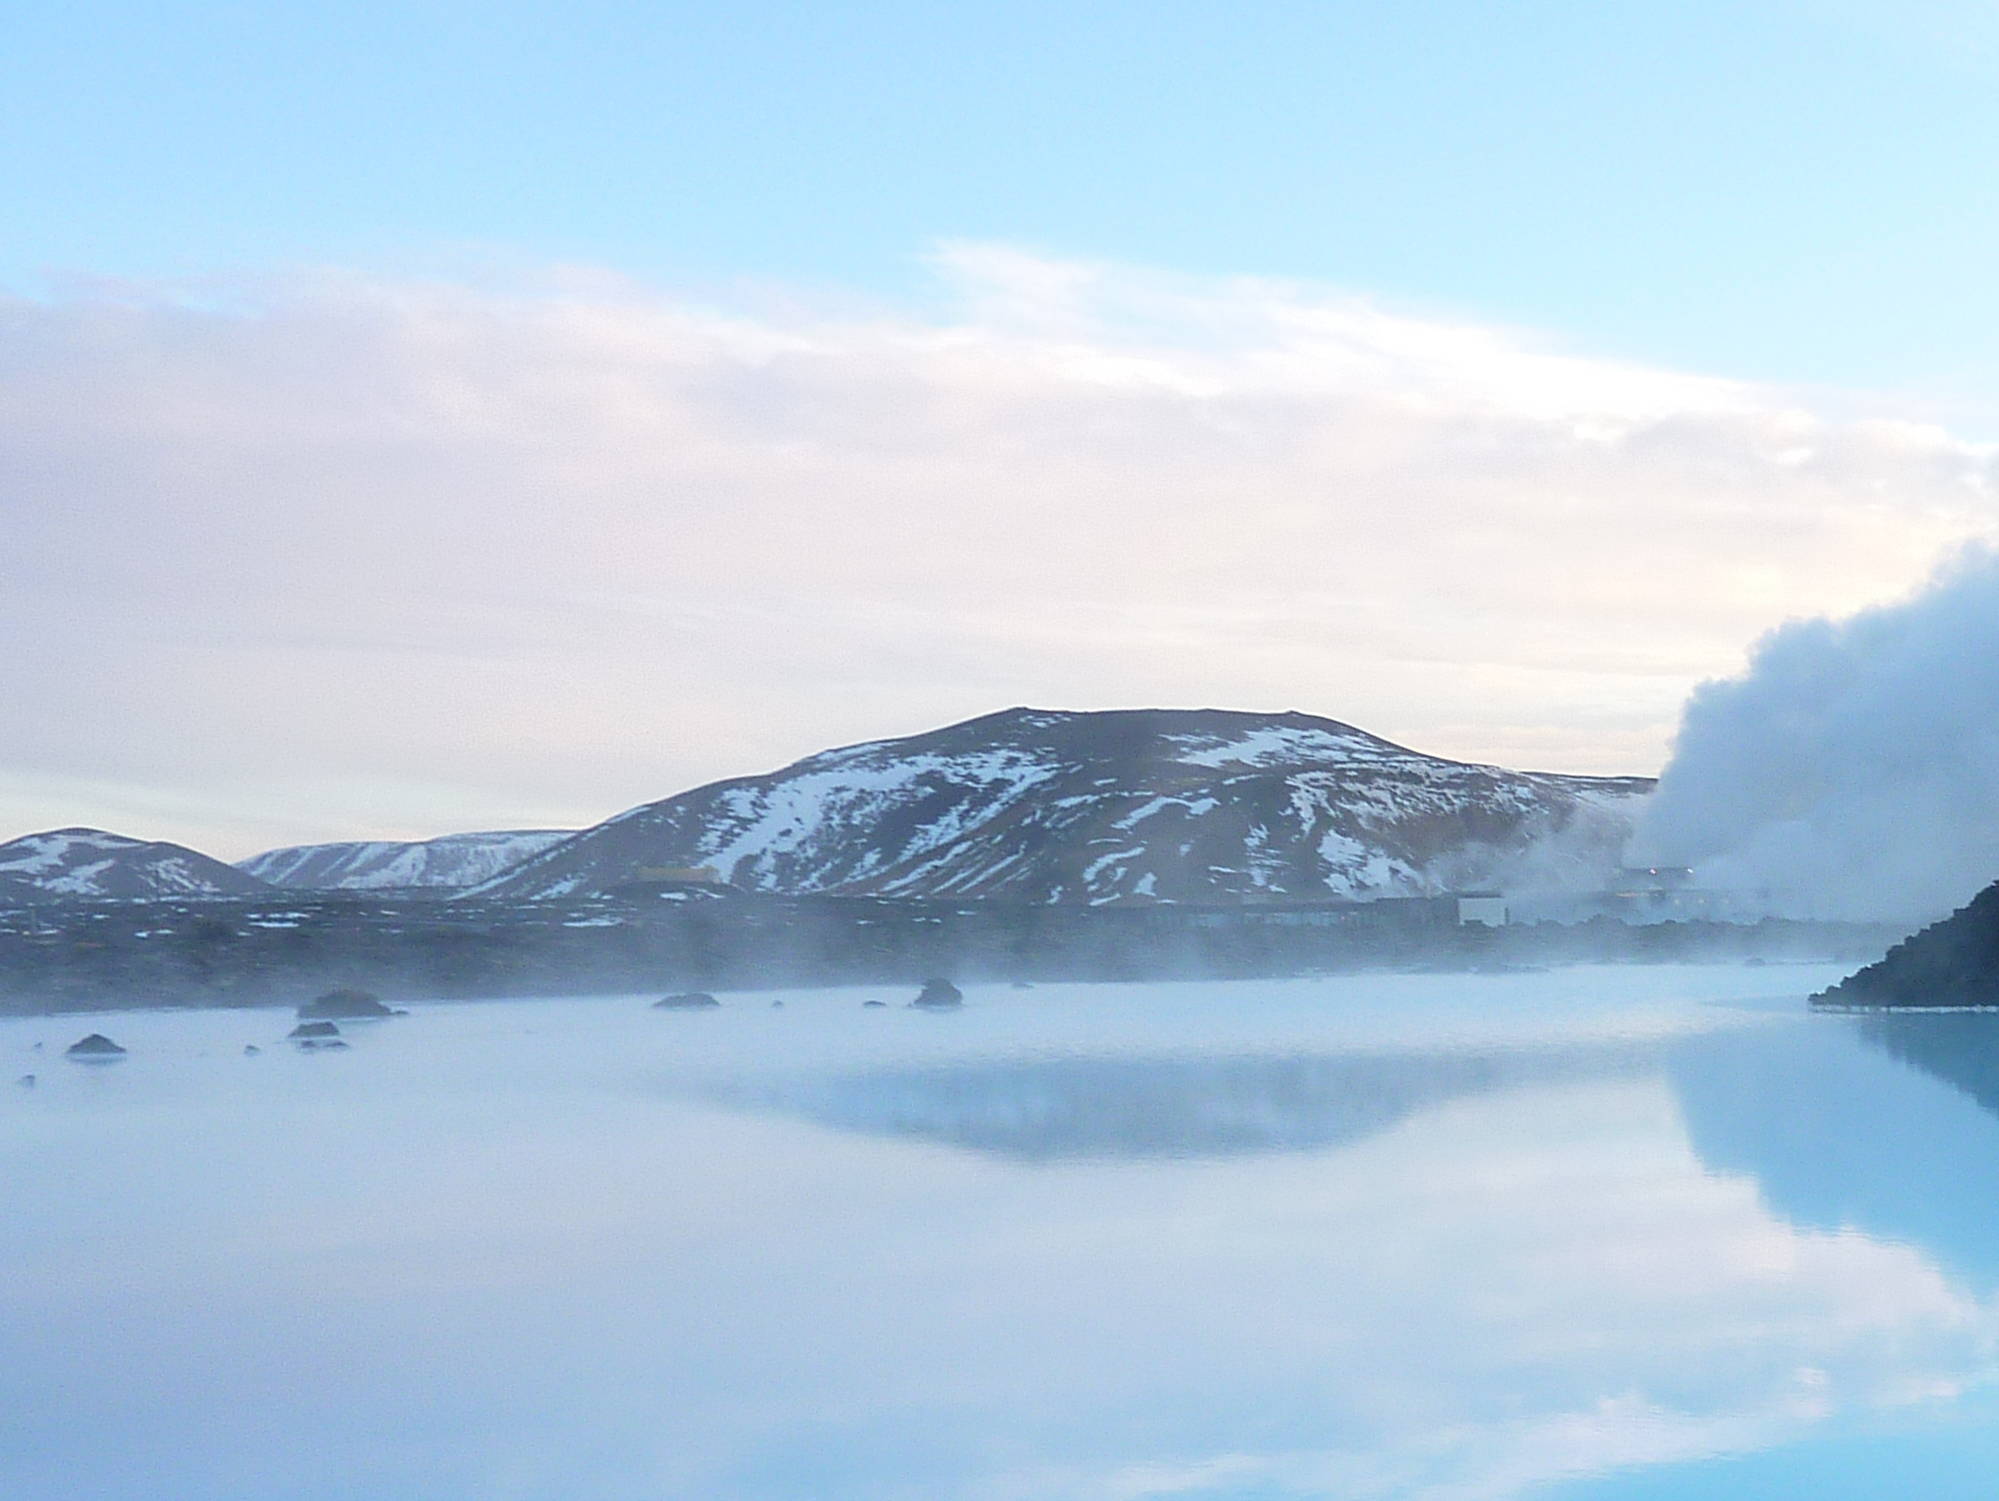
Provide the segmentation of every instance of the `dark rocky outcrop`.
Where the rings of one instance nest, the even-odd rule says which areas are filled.
[[[674,994],[664,997],[653,1004],[653,1009],[684,1010],[695,1010],[719,1007],[720,1003],[715,996],[706,992],[695,991]]]
[[[1994,883],[1957,912],[1895,945],[1879,960],[1811,999],[1814,1006],[1826,1008],[1968,1008],[1999,1007],[1999,883]]]
[[[911,1004],[926,1009],[948,1009],[961,1007],[963,1003],[963,993],[947,979],[932,978],[925,981],[918,995]]]
[[[339,1038],[312,1037],[299,1040],[298,1046],[300,1051],[348,1050],[349,1046],[347,1042]]]
[[[260,1056],[261,1049],[254,1044],[246,1044],[243,1050],[245,1056],[250,1057]]]
[[[296,1040],[338,1037],[340,1033],[337,1025],[329,1021],[300,1022],[288,1035],[288,1040]]]
[[[862,1003],[863,1009],[874,1008],[886,1008],[886,1003],[879,1000],[870,999]]]
[[[66,1050],[66,1055],[73,1058],[86,1059],[112,1058],[126,1056],[127,1050],[101,1034],[92,1033],[73,1044]]]
[[[368,992],[344,988],[329,991],[298,1008],[297,1014],[300,1019],[327,1020],[348,1020],[387,1017],[399,1014],[382,1003],[378,997]]]

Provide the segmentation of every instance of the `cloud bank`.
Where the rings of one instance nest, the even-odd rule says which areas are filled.
[[[906,732],[1003,706],[1217,705],[1326,712],[1431,751],[1549,769],[1640,772],[1656,765],[1687,687],[1737,664],[1741,643],[1786,614],[1852,609],[1896,595],[1947,545],[1992,531],[1992,455],[1932,427],[1835,415],[1789,393],[1568,355],[1508,331],[1395,312],[1317,289],[1250,280],[1205,282],[966,245],[939,253],[937,311],[854,309],[764,288],[721,307],[581,272],[505,289],[322,276],[186,287],[89,286],[54,300],[0,302],[1,628],[11,647],[0,666],[0,819],[9,829],[93,821],[241,855],[271,842],[582,822],[717,776],[759,770],[833,743]]]
[[[1999,554],[1983,547],[1966,550],[1912,598],[1844,619],[1792,621],[1761,640],[1744,675],[1703,685],[1690,700],[1673,755],[1639,837],[1649,858],[1698,866],[1706,883],[1767,892],[1773,908],[1805,915],[1924,921],[1951,911],[1999,875]]]

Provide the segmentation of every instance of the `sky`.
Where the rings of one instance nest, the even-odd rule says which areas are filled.
[[[282,842],[582,823],[704,781],[1008,706],[1207,705],[1320,712],[1436,753],[1563,771],[1656,772],[1693,685],[1736,670],[1771,627],[1903,597],[1962,542],[1993,536],[1999,357],[1991,267],[1999,261],[1999,7],[1981,3],[1066,4],[67,5],[11,18],[0,71],[0,692],[0,834],[82,822],[237,855]]]

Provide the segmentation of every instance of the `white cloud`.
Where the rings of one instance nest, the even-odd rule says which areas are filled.
[[[0,448],[9,454],[0,625],[12,645],[0,682],[17,711],[0,732],[0,813],[19,826],[84,820],[206,841],[234,854],[280,839],[593,819],[627,804],[837,743],[922,727],[1009,704],[1201,703],[1318,710],[1442,753],[1593,771],[1655,767],[1682,695],[1775,618],[1862,605],[1898,593],[1948,543],[1991,530],[1990,454],[1933,428],[1828,417],[1783,392],[1562,354],[1511,332],[1401,314],[1293,284],[1189,280],[973,245],[937,256],[957,303],[947,315],[830,311],[772,297],[731,312],[581,274],[523,293],[333,277],[183,291],[125,287],[0,306]]]

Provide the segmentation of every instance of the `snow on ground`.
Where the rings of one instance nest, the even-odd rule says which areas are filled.
[[[1230,735],[1191,734],[1168,737],[1177,760],[1185,764],[1217,768],[1268,768],[1330,760],[1363,760],[1406,759],[1414,763],[1421,758],[1361,731],[1278,725],[1269,725]]]

